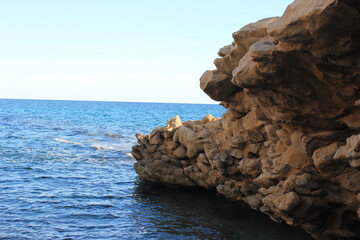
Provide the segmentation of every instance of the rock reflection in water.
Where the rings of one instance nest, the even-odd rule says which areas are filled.
[[[211,192],[200,189],[172,189],[143,181],[138,181],[134,192],[135,210],[134,208],[132,219],[139,228],[138,234],[145,238],[168,239],[230,239],[253,240],[283,240],[281,239],[303,240],[312,239],[307,233],[284,224],[276,223],[271,220],[266,216],[241,205],[237,203],[231,202]]]

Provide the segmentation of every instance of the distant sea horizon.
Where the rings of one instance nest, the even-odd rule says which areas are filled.
[[[111,102],[130,103],[161,103],[168,104],[166,103],[175,104],[194,104],[213,105],[218,105],[221,103],[215,101],[207,103],[186,102],[172,102],[152,101],[137,101],[117,100],[98,100],[70,99],[56,99],[28,98],[0,98],[0,100],[29,100],[48,101],[63,101],[90,102]]]

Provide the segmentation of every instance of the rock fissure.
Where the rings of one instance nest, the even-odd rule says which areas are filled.
[[[244,202],[254,209],[268,215],[275,221],[282,221],[307,231],[316,239],[360,239],[360,53],[360,2],[353,0],[297,0],[286,9],[283,17],[269,18],[247,25],[233,34],[234,42],[220,49],[214,63],[217,69],[205,72],[200,79],[200,89],[229,110],[220,119],[209,115],[201,120],[182,122],[178,116],[169,120],[165,126],[156,128],[148,135],[137,134],[138,145],[133,147],[133,155],[136,159],[135,169],[141,178],[149,181],[188,186],[198,186],[214,190],[232,200]]]

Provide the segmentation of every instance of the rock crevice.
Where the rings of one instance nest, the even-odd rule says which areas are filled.
[[[220,57],[214,62],[217,69],[205,72],[200,80],[200,86],[205,93],[228,109],[221,119],[208,115],[201,120],[182,122],[178,116],[169,120],[165,127],[155,129],[148,135],[137,134],[139,145],[133,147],[133,155],[136,159],[135,169],[141,178],[149,181],[188,186],[199,186],[214,190],[230,199],[247,203],[251,208],[269,215],[274,221],[282,221],[305,230],[318,239],[360,239],[360,233],[360,24],[360,3],[356,0],[297,0],[286,9],[282,17],[265,19],[248,25],[233,34],[234,42],[218,51]]]

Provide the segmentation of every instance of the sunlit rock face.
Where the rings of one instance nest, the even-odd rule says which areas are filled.
[[[205,93],[228,109],[221,119],[209,115],[201,120],[183,122],[177,117],[170,119],[165,127],[155,129],[148,135],[137,135],[139,145],[133,147],[133,156],[137,159],[135,169],[141,178],[149,181],[188,186],[198,186],[215,190],[230,199],[247,203],[250,207],[266,214],[276,221],[282,221],[305,230],[318,239],[360,239],[360,26],[360,2],[356,0],[297,0],[286,9],[282,17],[265,19],[248,25],[233,34],[234,43],[219,49],[219,58],[215,60],[216,70],[205,72],[200,80],[200,86]]]

